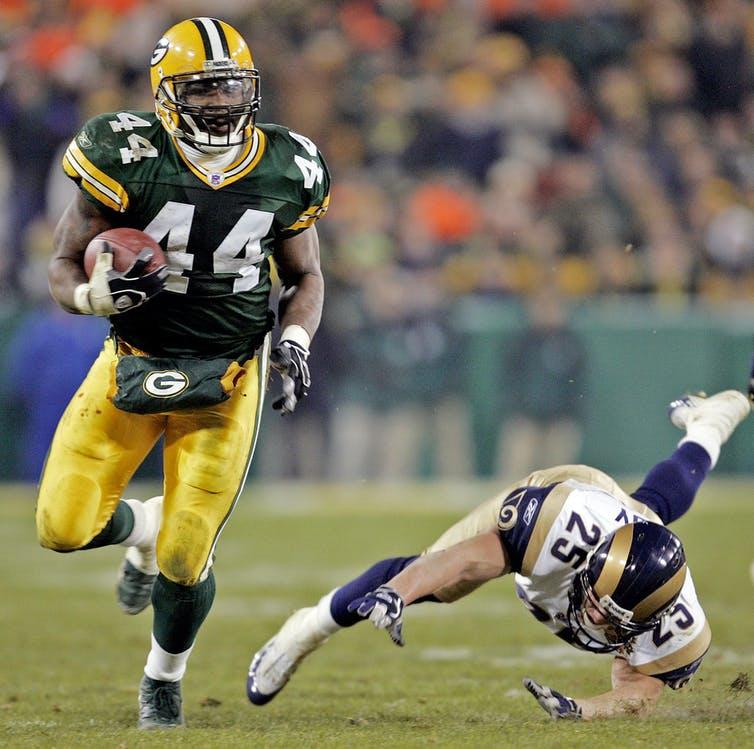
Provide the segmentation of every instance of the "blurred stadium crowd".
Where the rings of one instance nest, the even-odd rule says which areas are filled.
[[[210,13],[231,22],[247,37],[263,79],[261,121],[278,121],[313,138],[327,159],[334,178],[331,211],[319,225],[328,290],[326,315],[311,364],[317,386],[295,432],[303,443],[298,471],[335,476],[400,475],[416,465],[414,429],[426,418],[435,437],[441,440],[445,425],[459,424],[453,315],[458,299],[531,299],[542,286],[566,304],[598,295],[637,294],[668,301],[750,299],[754,284],[754,4],[738,0],[215,0],[211,3],[179,0],[2,0],[0,15],[0,274],[4,302],[38,300],[46,293],[44,271],[52,228],[73,189],[59,171],[59,154],[84,119],[103,111],[152,108],[147,65],[154,42],[177,19]],[[448,437],[442,464],[464,473],[464,438],[457,430]],[[328,416],[337,419],[332,441],[319,433]],[[366,438],[378,419],[387,429],[371,443]]]

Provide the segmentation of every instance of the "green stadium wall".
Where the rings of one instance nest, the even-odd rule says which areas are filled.
[[[754,312],[745,308],[710,309],[690,306],[665,307],[640,300],[586,303],[572,313],[572,327],[582,336],[587,352],[587,372],[584,383],[573,383],[583,391],[585,422],[584,442],[580,460],[616,474],[644,472],[672,449],[679,435],[666,418],[666,405],[680,394],[702,390],[711,393],[723,389],[747,387],[754,340]],[[520,305],[469,300],[461,306],[456,323],[466,341],[468,367],[466,387],[472,413],[478,472],[485,476],[491,472],[496,431],[510,404],[506,403],[507,376],[500,364],[500,352],[524,326],[524,315]],[[749,420],[734,436],[720,458],[718,472],[754,473],[754,420]]]
[[[754,312],[744,308],[708,309],[700,307],[664,307],[641,300],[607,302],[590,302],[573,311],[572,326],[582,336],[587,352],[587,372],[584,383],[573,383],[584,397],[585,432],[581,460],[616,474],[640,473],[670,452],[679,435],[665,417],[666,403],[684,392],[703,390],[709,392],[730,388],[746,389],[754,339]],[[477,472],[484,477],[491,473],[497,434],[510,406],[505,397],[509,385],[501,354],[526,322],[521,305],[468,299],[459,305],[453,321],[462,341],[462,381],[471,415]],[[0,407],[0,480],[16,479],[14,464],[20,424],[23,418],[17,407],[5,399]],[[734,436],[721,457],[718,472],[754,474],[754,419],[750,419]],[[1,354],[20,315],[16,313],[0,317],[0,350]]]

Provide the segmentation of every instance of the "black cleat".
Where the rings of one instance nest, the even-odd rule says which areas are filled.
[[[120,569],[116,590],[117,600],[120,607],[125,613],[132,615],[138,614],[148,606],[151,600],[151,593],[157,575],[146,574],[137,569],[128,559],[124,559]]]
[[[156,680],[144,675],[140,683],[139,696],[139,713],[138,728],[144,730],[181,727],[185,725],[182,710],[181,682],[168,682]]]

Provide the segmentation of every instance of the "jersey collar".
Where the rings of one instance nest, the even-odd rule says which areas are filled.
[[[261,159],[266,146],[266,135],[258,128],[254,128],[252,138],[243,144],[239,155],[227,165],[222,165],[220,158],[211,166],[206,163],[202,164],[199,159],[193,158],[191,152],[182,145],[177,139],[173,138],[174,144],[178,154],[193,174],[205,184],[216,190],[226,186],[244,177],[254,169]],[[215,160],[211,159],[210,163]]]

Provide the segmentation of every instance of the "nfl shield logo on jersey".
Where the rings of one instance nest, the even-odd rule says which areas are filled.
[[[224,180],[224,175],[225,174],[221,173],[214,172],[209,175],[209,180],[212,186],[215,187],[219,186]]]

